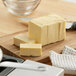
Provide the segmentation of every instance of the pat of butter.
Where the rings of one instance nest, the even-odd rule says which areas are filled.
[[[16,46],[20,46],[21,43],[35,43],[35,40],[28,38],[28,35],[26,34],[21,34],[14,37],[14,43]]]
[[[49,15],[47,16],[41,17],[34,19],[30,21],[29,20],[28,26],[28,30],[29,36],[30,38],[35,40],[37,44],[38,43],[42,43],[40,44],[45,45],[51,43],[52,43],[63,40],[66,38],[65,22],[65,20],[61,17],[57,15]]]
[[[41,56],[42,54],[42,45],[40,44],[20,44],[20,55],[27,56]]]

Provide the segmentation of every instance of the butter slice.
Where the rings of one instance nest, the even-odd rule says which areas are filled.
[[[29,38],[27,34],[21,34],[14,37],[14,43],[16,46],[20,46],[21,43],[29,43],[27,44],[31,43],[35,43],[35,40]]]
[[[48,25],[48,44],[51,43],[52,43],[59,41],[67,39],[66,38],[66,34],[65,23],[66,23],[64,19],[61,17],[57,15],[49,15],[49,20],[51,20],[51,23]],[[51,19],[51,18],[52,18],[53,19]]]
[[[20,44],[20,55],[25,56],[41,56],[42,54],[42,45],[40,44]]]
[[[30,21],[29,20],[28,27],[28,33],[30,38],[34,39],[37,43],[42,43],[40,44],[44,45],[52,43],[63,40],[66,38],[65,22],[65,20],[61,17],[57,15],[47,15],[49,16],[45,16],[34,19]]]

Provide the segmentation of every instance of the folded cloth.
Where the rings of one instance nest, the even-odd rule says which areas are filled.
[[[62,54],[74,55],[76,55],[76,50],[70,47],[66,46],[64,46],[64,50],[63,50]]]
[[[76,56],[63,54],[59,54],[53,51],[50,51],[50,58],[53,66],[59,67],[64,69],[66,75],[67,74],[72,74],[76,75]]]

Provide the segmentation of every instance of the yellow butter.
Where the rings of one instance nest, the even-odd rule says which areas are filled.
[[[29,38],[27,34],[21,34],[14,37],[14,43],[16,46],[20,46],[21,43],[35,43],[35,40]]]
[[[28,29],[29,31],[29,38],[36,40],[36,43],[41,43],[43,45],[47,44],[47,26],[42,25],[42,26],[37,25],[34,23],[30,22],[29,25],[30,25]]]
[[[43,45],[50,44],[48,43],[53,43],[59,41],[64,40],[66,36],[65,24],[65,20],[61,17],[57,15],[49,15],[47,16],[41,17],[34,19],[30,21],[29,20],[28,27],[28,31],[29,37],[35,40],[36,40],[37,43],[41,43]]]
[[[20,44],[20,55],[27,56],[41,56],[42,54],[42,45],[40,44]]]

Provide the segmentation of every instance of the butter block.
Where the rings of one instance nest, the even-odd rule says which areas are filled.
[[[57,15],[49,15],[47,16],[41,17],[34,19],[33,18],[30,22],[29,20],[28,26],[28,30],[29,38],[35,39],[34,40],[38,43],[42,43],[40,44],[44,45],[52,43],[63,40],[66,38],[66,33],[65,24],[65,20],[61,17]]]
[[[33,39],[37,42],[35,43],[41,43],[43,45],[47,44],[47,26],[43,25],[41,26],[40,24],[36,24],[36,22],[32,21],[30,21],[29,24],[28,28],[29,34],[29,38]]]
[[[21,34],[14,37],[14,43],[16,46],[20,46],[21,43],[29,43],[27,44],[31,43],[29,44],[34,43],[35,43],[35,40],[29,38],[27,34]]]
[[[42,54],[42,45],[40,44],[20,44],[20,55],[25,56],[41,56]]]

